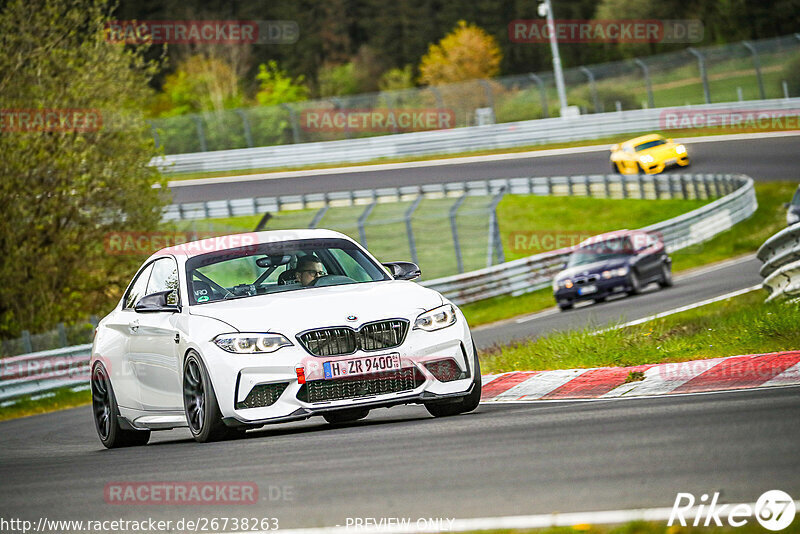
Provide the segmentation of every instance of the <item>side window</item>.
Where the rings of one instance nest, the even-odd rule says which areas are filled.
[[[176,262],[171,258],[163,258],[154,262],[152,272],[147,287],[146,294],[150,294],[163,291],[178,289],[178,275]]]
[[[138,300],[147,294],[146,290],[153,266],[152,262],[146,268],[141,271],[129,289],[124,302],[124,308],[127,309],[133,308]]]

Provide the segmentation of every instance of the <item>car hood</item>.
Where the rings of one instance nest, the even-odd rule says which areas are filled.
[[[443,305],[443,299],[439,293],[413,282],[394,280],[388,281],[304,289],[191,306],[189,314],[214,318],[226,322],[241,332],[274,332],[292,336],[299,332],[313,328],[348,325],[355,327],[366,322],[391,318],[405,318],[412,320],[422,312]],[[348,320],[348,316],[355,316],[357,320]]]
[[[648,149],[636,153],[639,158],[645,155],[650,155],[656,160],[674,157],[675,153],[676,144],[667,144],[658,146]]]
[[[556,279],[571,278],[585,275],[583,273],[590,274],[599,273],[605,270],[617,268],[629,265],[630,259],[614,259],[612,260],[608,260],[600,261],[565,269],[558,273]]]

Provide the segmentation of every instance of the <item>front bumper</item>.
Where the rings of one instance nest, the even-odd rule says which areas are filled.
[[[600,299],[615,295],[629,292],[632,289],[627,276],[623,276],[606,279],[601,279],[588,284],[575,286],[571,288],[560,288],[554,292],[554,297],[559,304],[570,304],[582,301]],[[594,287],[594,291],[584,291],[590,287]]]
[[[257,355],[238,355],[227,353],[210,342],[201,349],[224,421],[230,426],[243,425],[252,426],[303,419],[332,411],[350,408],[370,408],[422,402],[466,395],[472,389],[474,373],[473,348],[466,322],[460,313],[455,325],[433,332],[410,329],[402,345],[394,348],[333,357],[314,357],[297,343],[271,354]],[[377,355],[399,354],[402,377],[379,373],[342,378],[324,379],[323,363]],[[437,378],[428,366],[439,372],[432,362],[445,361],[454,374]],[[303,367],[306,383],[301,385],[296,370]]]
[[[675,166],[688,166],[690,162],[688,155],[685,153],[681,155],[676,155],[676,157],[660,161],[656,161],[649,164],[640,163],[640,165],[646,174],[657,174],[662,172],[667,168]]]

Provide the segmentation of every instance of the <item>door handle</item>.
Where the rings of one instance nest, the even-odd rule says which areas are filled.
[[[138,319],[134,321],[129,323],[129,329],[134,333],[138,331],[139,327],[139,321]]]

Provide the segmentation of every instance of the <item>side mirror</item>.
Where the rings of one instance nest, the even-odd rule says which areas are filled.
[[[421,270],[415,263],[399,261],[401,262],[393,262],[383,263],[382,265],[387,268],[395,279],[404,280],[412,280],[421,276]]]
[[[788,202],[784,202],[783,204],[783,208],[786,209],[788,209],[790,207],[790,203]]]
[[[150,294],[143,297],[136,303],[134,310],[140,313],[163,312],[180,312],[180,305],[178,301],[178,295],[176,290],[167,290]]]
[[[613,152],[617,151],[619,148],[619,144],[615,144],[611,146],[610,151]]]

